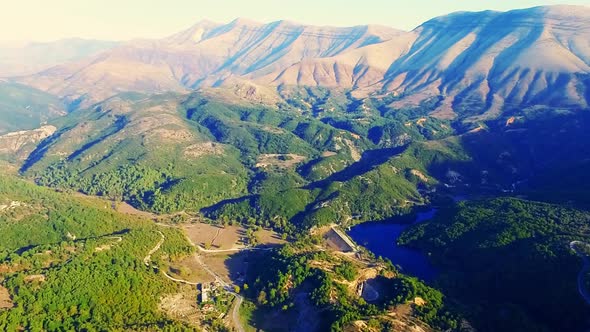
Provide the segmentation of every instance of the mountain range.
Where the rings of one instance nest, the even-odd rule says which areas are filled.
[[[209,292],[216,304],[199,306],[203,313],[220,304],[240,320],[261,330],[303,324],[301,330],[312,331],[308,321],[320,331],[588,331],[590,312],[582,293],[590,284],[583,243],[590,243],[590,172],[590,7],[549,6],[503,12],[461,12],[431,19],[410,32],[374,25],[343,28],[301,25],[286,20],[265,24],[239,18],[227,24],[205,21],[165,38],[123,42],[61,41],[20,49],[31,57],[0,58],[0,100],[0,231],[0,330],[120,329],[183,330],[185,322],[212,331],[228,330],[215,312],[195,318],[195,286],[173,284],[204,270],[217,251],[215,241],[236,230],[236,241],[252,246],[259,242],[255,230],[274,231],[287,243],[279,250],[245,250],[231,254],[222,248],[214,266],[233,267],[237,256],[248,267],[242,272],[227,270],[238,301],[231,303],[216,291]],[[376,238],[416,248],[437,272],[431,287],[415,278],[393,254],[391,263],[374,253],[342,254],[340,231],[376,220]],[[218,227],[196,255],[178,227],[206,236],[200,220]],[[186,302],[189,310],[175,312],[166,309]],[[171,302],[159,295],[181,290]],[[396,234],[382,232],[377,230],[393,226]],[[138,219],[151,216],[157,224]],[[112,208],[138,216],[123,216]]]
[[[161,212],[188,209],[223,215],[226,204],[244,202],[259,208],[278,192],[293,190],[293,197],[304,195],[297,203],[284,199],[290,211],[264,211],[272,218],[279,214],[292,221],[315,223],[306,219],[326,201],[340,202],[332,207],[347,218],[355,215],[364,220],[388,217],[424,199],[421,192],[439,183],[456,182],[458,173],[465,182],[504,188],[520,181],[550,176],[551,172],[568,167],[575,175],[586,166],[580,157],[590,154],[584,146],[576,143],[543,155],[541,147],[585,138],[581,125],[587,121],[585,114],[590,98],[590,8],[570,6],[552,6],[502,12],[462,12],[432,19],[409,32],[378,26],[342,28],[305,26],[286,21],[262,24],[239,18],[227,24],[202,21],[182,32],[157,40],[137,40],[115,45],[101,53],[53,67],[36,74],[0,82],[5,108],[0,133],[50,126],[52,133],[41,135],[36,131],[0,136],[7,158],[18,163],[22,173],[45,185],[73,188],[84,192],[115,197],[132,202],[138,207]],[[154,178],[147,187],[135,188],[131,175],[107,186],[96,183],[115,180],[120,172],[152,174]],[[362,193],[365,180],[377,183],[371,209]],[[145,167],[121,170],[128,163]],[[488,151],[479,151],[483,143]]]
[[[297,85],[348,89],[354,97],[381,96],[395,96],[394,106],[399,107],[435,100],[433,112],[440,117],[492,117],[507,109],[545,105],[587,109],[590,95],[590,45],[586,36],[590,33],[590,8],[581,6],[549,6],[505,12],[461,12],[435,18],[408,32],[372,25],[343,28],[307,26],[285,21],[263,24],[239,18],[225,25],[203,20],[186,30],[162,39],[136,40],[120,44],[97,55],[60,65],[30,76],[19,78],[20,82],[86,106],[125,91],[152,93],[169,91],[184,92],[203,87],[227,86],[248,82],[271,87]]]

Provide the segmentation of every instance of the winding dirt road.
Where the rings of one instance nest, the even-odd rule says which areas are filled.
[[[178,279],[171,276],[165,272],[163,272],[164,276],[170,280],[176,282],[191,285],[195,286],[199,284],[200,283],[185,281],[187,280]]]
[[[215,278],[216,281],[224,287],[224,289],[234,295],[236,299],[232,312],[232,319],[236,328],[238,332],[245,332],[239,316],[239,310],[243,302],[243,297],[234,291],[233,286],[224,281],[221,277],[209,268],[201,259],[199,253],[195,253],[194,257],[198,264],[208,273]],[[213,250],[209,250],[205,249],[194,243],[185,233],[185,236],[188,242],[200,252],[209,253],[237,252],[258,249],[256,248],[241,248],[231,249]],[[259,250],[263,250],[262,248],[258,248]]]
[[[232,314],[232,318],[236,327],[236,329],[240,332],[245,332],[245,331],[241,323],[239,315],[239,309],[242,304],[243,300],[243,297],[239,295],[234,293],[236,297],[236,302],[233,309]]]
[[[246,332],[242,325],[239,316],[239,310],[243,302],[243,297],[234,291],[233,286],[226,282],[217,274],[208,267],[201,259],[198,252],[194,254],[194,258],[199,265],[209,274],[214,277],[215,281],[222,285],[224,289],[234,295],[236,299],[232,312],[232,319],[238,332]],[[207,250],[193,243],[191,239],[185,234],[185,236],[189,243],[200,251],[208,253],[239,251],[258,249],[261,250],[266,250],[268,249],[256,248],[244,248],[238,249],[216,250]],[[149,267],[151,260],[151,256],[160,249],[165,240],[165,236],[162,232],[158,231],[161,236],[161,240],[156,245],[147,255],[144,259],[145,265]],[[170,280],[176,282],[191,285],[197,285],[197,283],[175,278],[162,271],[165,277]]]
[[[152,255],[159,250],[162,244],[164,243],[165,239],[164,235],[162,232],[158,231],[158,232],[161,236],[161,239],[152,250],[150,250],[146,257],[144,259],[144,264],[149,267],[150,265],[151,259],[151,255]]]

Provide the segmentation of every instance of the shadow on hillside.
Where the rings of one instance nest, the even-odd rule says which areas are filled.
[[[394,156],[401,154],[408,146],[402,146],[404,147],[388,148],[365,151],[360,160],[354,163],[342,170],[331,175],[325,179],[314,182],[303,188],[306,189],[312,189],[323,188],[328,184],[332,182],[345,182],[359,175],[361,175],[370,171],[374,168],[386,162]]]
[[[274,251],[247,251],[232,255],[225,261],[225,265],[229,272],[230,277],[233,283],[241,286],[241,295],[248,300],[243,305],[242,310],[250,313],[246,315],[248,325],[258,330],[285,331],[312,331],[329,330],[329,326],[322,326],[326,324],[318,309],[311,301],[309,295],[314,289],[310,283],[306,282],[291,291],[290,295],[293,305],[286,310],[280,307],[272,308],[265,306],[254,307],[250,302],[257,303],[260,299],[260,290],[267,286],[272,286],[268,282],[276,278],[275,271],[271,257]],[[266,300],[270,300],[270,294],[265,295]],[[248,283],[248,287],[243,286]]]
[[[467,190],[474,192],[486,192],[497,195],[518,195],[523,194],[532,199],[552,202],[569,203],[582,208],[589,208],[590,202],[586,189],[590,186],[590,176],[587,171],[590,163],[590,133],[587,129],[590,125],[590,113],[582,110],[573,112],[539,111],[525,121],[516,122],[508,126],[505,119],[487,123],[489,129],[460,136],[459,145],[471,159],[463,161],[440,158],[440,162],[434,161],[428,164],[427,171],[440,181],[444,189]]]
[[[113,124],[104,134],[97,138],[85,144],[81,147],[72,153],[66,160],[71,161],[82,155],[81,154],[104,141],[110,137],[116,134],[122,130],[130,121],[124,116],[116,116],[116,119]]]
[[[130,229],[122,229],[122,230],[114,232],[113,233],[94,236],[91,236],[83,238],[79,238],[72,240],[71,241],[75,243],[80,242],[84,242],[90,240],[94,240],[107,237],[111,237],[124,235],[130,232]],[[15,252],[16,254],[21,255],[26,252],[30,250],[34,249],[40,246],[54,245],[59,243],[44,243],[42,244],[36,244],[30,245],[16,249]]]
[[[24,173],[26,172],[39,161],[44,158],[50,147],[61,138],[62,135],[67,132],[73,128],[73,126],[62,129],[58,131],[41,141],[35,149],[29,155],[19,170],[20,173]]]
[[[207,207],[202,208],[200,211],[203,215],[208,216],[212,213],[222,208],[227,205],[234,204],[238,204],[249,200],[255,197],[255,195],[247,195],[249,196],[244,196],[242,197],[223,200],[217,203]]]
[[[234,284],[242,286],[247,280],[248,273],[252,273],[251,266],[256,264],[256,262],[265,260],[274,250],[270,249],[277,249],[281,247],[281,245],[275,244],[270,244],[255,246],[253,250],[245,250],[229,255],[224,264],[228,272],[230,279]]]

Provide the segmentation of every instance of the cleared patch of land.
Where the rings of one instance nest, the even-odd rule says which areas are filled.
[[[45,282],[46,278],[45,275],[41,274],[37,274],[35,275],[29,275],[24,278],[25,281],[28,282]]]
[[[192,243],[200,247],[198,257],[191,255],[169,263],[166,271],[171,277],[195,283],[212,282],[214,278],[211,274],[204,270],[198,260],[199,259],[213,272],[226,282],[231,284],[240,279],[246,271],[247,261],[259,253],[258,248],[263,249],[269,247],[286,243],[277,233],[271,230],[263,229],[254,232],[257,239],[257,246],[251,250],[246,245],[246,229],[241,226],[230,226],[214,225],[202,223],[185,224],[182,228]]]
[[[207,249],[217,249],[221,250],[226,249],[233,249],[244,248],[245,244],[242,240],[245,236],[246,232],[245,229],[239,226],[230,226],[214,225],[202,223],[188,225],[183,227],[187,235],[193,243]]]
[[[229,283],[236,283],[240,284],[247,270],[247,267],[250,261],[255,260],[257,256],[262,252],[258,251],[244,251],[237,253],[208,253],[201,256],[204,264],[208,266],[211,270],[225,281]]]
[[[285,169],[293,167],[306,159],[306,157],[300,155],[292,154],[263,154],[259,156],[256,167],[263,168],[270,167],[272,166]]]
[[[322,157],[329,157],[337,155],[337,153],[332,151],[325,151],[322,153]]]
[[[189,146],[184,150],[184,156],[191,158],[197,158],[206,155],[219,155],[223,154],[224,150],[223,146],[217,143],[211,142],[203,142],[205,143],[200,143]]]
[[[203,263],[209,267],[215,274],[222,278],[226,282],[230,284],[232,280],[231,277],[233,274],[227,262],[229,261],[230,257],[237,254],[217,253],[212,254],[208,254],[202,255],[202,259]],[[236,268],[243,269],[238,263],[231,264]]]
[[[8,289],[2,286],[0,286],[0,309],[5,309],[14,307],[13,306],[13,305]]]
[[[156,215],[152,213],[144,211],[139,210],[135,208],[129,204],[124,202],[117,202],[116,205],[116,209],[118,212],[130,215],[133,215],[149,219],[153,219],[156,218]]]
[[[275,231],[265,229],[261,229],[257,231],[256,230],[255,234],[260,244],[265,246],[270,245],[278,245],[285,244],[287,240],[283,240]]]
[[[185,225],[183,228],[192,242],[197,245],[209,250],[218,250],[241,249],[246,248],[246,229],[241,226],[230,226],[214,225],[203,223]],[[261,229],[255,232],[259,245],[274,245],[286,243],[277,233],[271,230]]]
[[[214,277],[202,268],[193,255],[185,257],[182,260],[171,263],[168,267],[167,273],[172,277],[178,279],[185,280],[189,282],[200,283],[204,283],[211,282],[215,281]]]
[[[185,317],[189,316],[194,313],[198,310],[197,303],[197,292],[189,286],[183,286],[181,293],[171,294],[166,296],[162,299],[160,304],[160,308],[176,318]]]
[[[203,316],[202,310],[197,303],[198,292],[194,286],[183,285],[179,293],[168,295],[162,298],[159,307],[164,312],[171,317],[188,323],[195,326],[200,326],[201,320]]]

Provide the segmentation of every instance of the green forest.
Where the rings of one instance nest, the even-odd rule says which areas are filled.
[[[6,176],[0,177],[0,203],[19,202],[20,206],[0,211],[0,232],[2,239],[0,246],[0,285],[7,288],[12,297],[13,307],[7,310],[0,310],[0,330],[56,331],[75,330],[95,331],[114,330],[161,330],[172,331],[193,330],[166,317],[158,309],[158,300],[161,295],[175,291],[177,286],[164,278],[150,267],[144,265],[142,258],[161,238],[154,223],[113,212],[107,202],[94,199],[79,199]],[[176,256],[189,254],[194,249],[180,236],[175,236],[173,229],[161,229],[173,240],[163,247],[160,255]],[[96,248],[109,248],[102,251]]]
[[[587,325],[588,309],[578,291],[576,277],[582,267],[581,258],[567,247],[572,240],[587,242],[590,232],[587,165],[590,157],[587,113],[545,108],[506,111],[496,118],[467,121],[432,117],[438,99],[430,99],[414,107],[393,108],[396,96],[370,97],[360,100],[339,89],[280,87],[275,105],[243,99],[210,90],[152,95],[125,93],[85,109],[78,109],[48,122],[58,130],[40,141],[24,160],[22,150],[1,155],[18,174],[0,177],[0,285],[9,292],[13,307],[0,310],[0,330],[180,330],[193,328],[169,317],[159,307],[159,299],[179,288],[156,271],[175,259],[181,259],[194,251],[178,229],[161,227],[150,221],[114,212],[112,206],[122,202],[165,219],[168,215],[187,216],[213,224],[242,226],[250,230],[238,237],[254,238],[252,229],[275,230],[279,238],[292,242],[275,251],[271,249],[250,262],[243,282],[236,282],[250,307],[251,326],[270,312],[298,315],[302,301],[308,301],[321,314],[321,330],[345,331],[358,321],[369,322],[374,331],[393,329],[392,323],[383,317],[400,307],[410,306],[413,319],[436,330],[458,330],[472,324],[477,330],[576,331]],[[398,244],[424,252],[440,274],[429,284],[400,272],[389,263],[372,257],[387,268],[374,280],[384,290],[379,301],[370,304],[343,285],[354,283],[359,273],[358,265],[318,249],[322,240],[314,237],[317,230],[337,224],[344,229],[368,221],[412,220],[417,209],[433,206],[439,210],[435,219],[410,227],[401,237]],[[149,267],[141,260],[159,240],[161,231],[167,239]],[[471,201],[455,204],[452,197],[468,197]],[[411,304],[420,297],[425,305]]]
[[[581,259],[569,248],[569,243],[574,240],[590,242],[590,213],[570,208],[512,198],[500,198],[487,200],[460,203],[457,207],[441,210],[433,220],[416,225],[403,234],[399,243],[417,248],[430,255],[434,263],[442,272],[434,285],[446,295],[460,300],[474,325],[479,331],[517,330],[538,331],[577,331],[586,324],[590,313],[590,309],[578,292],[576,276],[582,267]]]

